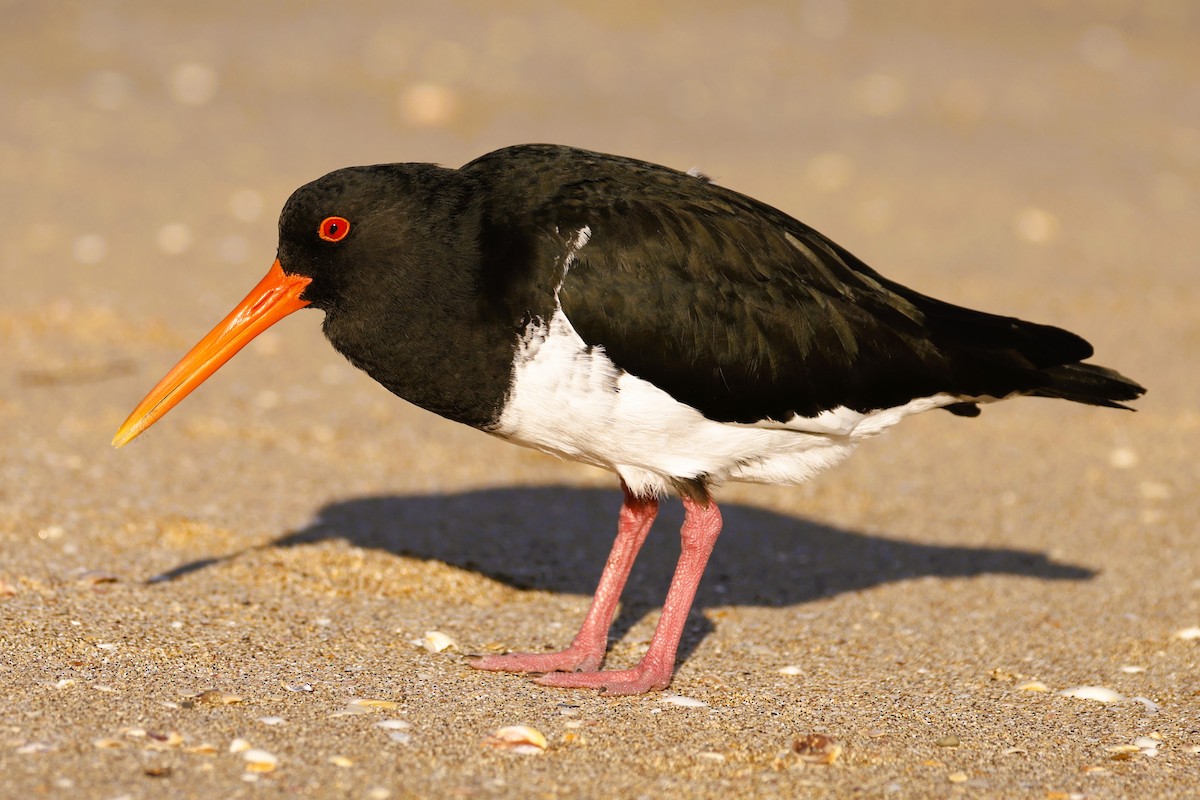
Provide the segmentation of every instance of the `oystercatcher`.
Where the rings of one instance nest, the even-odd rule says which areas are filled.
[[[289,313],[310,305],[325,312],[323,330],[335,349],[395,394],[423,408],[512,442],[614,471],[625,493],[616,540],[579,633],[563,652],[493,655],[472,662],[480,669],[543,673],[542,684],[632,694],[667,687],[684,623],[723,520],[710,491],[724,481],[798,483],[845,458],[857,444],[912,414],[938,408],[973,417],[983,404],[1024,394],[1119,408],[1143,394],[1143,387],[1110,369],[1082,362],[1094,353],[1087,341],[1065,330],[962,308],[931,298],[883,277],[833,241],[782,212],[694,173],[563,146],[525,145],[500,149],[456,169],[416,163],[350,167],[333,172],[296,190],[281,211],[277,258],[263,281],[152,390],[119,429],[113,444],[124,445],[151,425],[256,335]],[[681,555],[648,651],[633,669],[601,671],[611,619],[634,560],[654,521],[661,495],[682,497]]]

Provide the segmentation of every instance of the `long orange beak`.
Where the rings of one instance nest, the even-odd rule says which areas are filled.
[[[112,442],[114,447],[121,447],[139,435],[165,414],[259,334],[284,317],[310,304],[299,297],[312,278],[284,273],[277,259],[264,278],[233,311],[188,352],[147,395],[119,428]]]

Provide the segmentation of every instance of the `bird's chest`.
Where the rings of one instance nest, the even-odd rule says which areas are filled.
[[[622,408],[621,372],[600,348],[586,346],[561,311],[556,311],[549,321],[535,319],[528,324],[518,344],[512,366],[510,386],[497,424],[491,432],[511,441],[568,458],[606,466],[612,466],[613,436],[619,434],[629,410]]]
[[[411,310],[391,309],[374,317],[377,325],[363,326],[353,319],[327,314],[324,331],[331,344],[353,364],[396,395],[418,406],[451,420],[486,430],[496,426],[511,380],[514,337],[511,332],[495,331],[478,326],[452,324],[443,318],[421,319]]]

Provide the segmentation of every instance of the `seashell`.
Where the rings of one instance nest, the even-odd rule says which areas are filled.
[[[523,755],[533,755],[540,754],[545,751],[548,745],[546,738],[540,731],[528,726],[519,725],[502,727],[485,739],[483,744],[494,748]]]

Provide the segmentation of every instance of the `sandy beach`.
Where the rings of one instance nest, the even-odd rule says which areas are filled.
[[[1200,100],[1200,7],[1191,2],[955,2],[635,3],[241,4],[220,0],[181,11],[150,2],[10,4],[0,42],[0,277],[0,798],[794,798],[1184,798],[1200,796]],[[277,212],[293,188],[339,166],[401,160],[459,165],[486,151],[528,140],[570,144],[701,171],[815,226],[889,277],[944,300],[1064,327],[1090,340],[1101,362],[1149,387],[1135,414],[1031,398],[988,407],[977,420],[927,413],[864,445],[850,461],[802,487],[726,486],[716,494],[727,521],[690,618],[669,692],[618,698],[535,686],[527,677],[470,670],[470,655],[564,647],[578,626],[612,540],[621,497],[614,475],[511,446],[408,405],[353,369],[322,339],[319,312],[300,312],[263,335],[136,443],[114,451],[111,434],[156,380],[257,282],[274,258]],[[679,503],[666,503],[616,618],[608,666],[632,666],[648,644],[678,549]],[[536,728],[546,746],[513,747],[488,738],[507,725]]]

